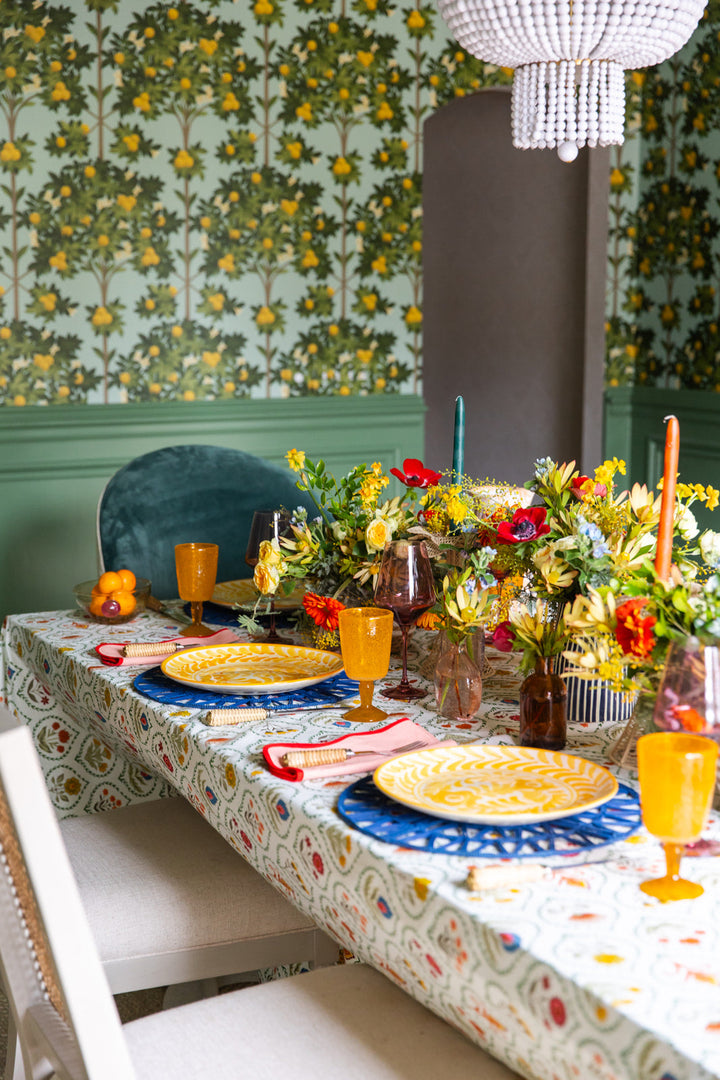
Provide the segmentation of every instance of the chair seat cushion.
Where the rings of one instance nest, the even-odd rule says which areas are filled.
[[[60,821],[61,831],[102,961],[192,949],[313,928],[314,924],[280,895],[182,798],[165,798],[108,812]]]
[[[519,1080],[518,1074],[491,1057],[375,971],[363,965],[346,965],[325,969],[239,991],[133,1021],[123,1027],[138,1080],[181,1077],[185,1080],[242,1080],[273,1080],[285,1076],[298,1080],[317,1080],[324,1077],[346,1080]]]

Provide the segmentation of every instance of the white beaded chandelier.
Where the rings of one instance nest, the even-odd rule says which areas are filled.
[[[512,99],[513,143],[520,149],[557,147],[562,160],[573,161],[580,147],[622,143],[625,106],[624,69],[643,68],[661,62],[676,53],[690,37],[704,10],[706,0],[438,0],[439,11],[460,44],[471,54],[488,63],[515,69]]]

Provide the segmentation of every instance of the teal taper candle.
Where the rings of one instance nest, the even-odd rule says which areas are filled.
[[[465,410],[463,396],[456,397],[455,412],[453,450],[453,481],[459,481],[464,473],[464,450],[465,428]]]

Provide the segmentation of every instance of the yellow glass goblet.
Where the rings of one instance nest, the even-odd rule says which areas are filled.
[[[350,679],[358,679],[361,705],[342,714],[345,719],[362,722],[372,722],[385,719],[388,713],[372,705],[375,680],[386,676],[389,666],[393,624],[393,612],[386,609],[367,607],[363,608],[346,608],[339,613],[339,631],[342,656],[346,674]]]
[[[175,545],[176,571],[180,598],[191,603],[192,624],[181,631],[181,636],[205,636],[215,633],[213,629],[202,624],[203,603],[211,600],[215,588],[219,548],[216,543],[194,542]]]
[[[640,886],[642,891],[663,901],[694,898],[704,893],[701,885],[682,879],[679,875],[680,862],[685,845],[699,838],[708,818],[714,790],[718,745],[709,739],[685,733],[657,732],[640,737],[637,744],[642,818],[647,830],[662,841],[666,859],[666,873],[664,877],[643,882]]]

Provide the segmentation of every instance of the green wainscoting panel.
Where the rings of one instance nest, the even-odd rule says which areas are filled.
[[[288,448],[303,448],[311,458],[324,457],[331,471],[342,475],[357,463],[380,461],[386,469],[401,465],[404,458],[423,456],[425,404],[416,395],[379,395],[364,397],[226,401],[187,404],[181,403],[0,408],[0,618],[9,613],[49,610],[72,607],[72,585],[96,574],[96,509],[99,496],[112,473],[136,456],[161,447],[186,443],[213,444],[241,449],[280,464]]]
[[[665,433],[664,417],[673,414],[679,418],[680,427],[679,478],[686,483],[700,483],[720,488],[720,393],[686,390],[670,390],[640,387],[617,387],[605,391],[604,445],[606,457],[616,456],[626,461],[628,468],[628,481],[656,485],[663,472]],[[720,508],[710,514],[699,503],[695,503],[692,508],[701,528],[710,528],[720,532]]]

